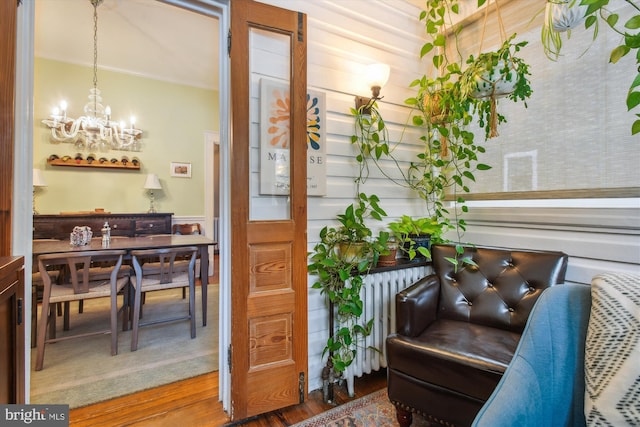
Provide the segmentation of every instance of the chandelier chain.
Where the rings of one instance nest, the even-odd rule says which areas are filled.
[[[94,1],[94,48],[93,57],[94,61],[93,68],[93,81],[94,89],[97,89],[97,77],[98,51],[97,47],[98,41],[98,16],[97,11],[98,3]],[[94,108],[97,101],[94,98]]]

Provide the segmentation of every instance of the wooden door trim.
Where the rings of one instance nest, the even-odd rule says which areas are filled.
[[[12,222],[12,203],[14,159],[14,129],[15,81],[17,18],[17,2],[13,0],[0,2],[0,28],[2,28],[2,37],[0,37],[0,256],[6,256],[11,254]]]

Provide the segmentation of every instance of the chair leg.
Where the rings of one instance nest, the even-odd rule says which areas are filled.
[[[204,328],[207,324],[207,320],[208,294],[208,285],[204,285],[201,280],[201,284],[200,286],[201,290],[202,304],[202,324]]]
[[[117,292],[113,290],[110,297],[111,304],[110,317],[111,343],[111,355],[113,356],[117,355],[118,351],[118,342],[117,344],[118,336],[118,327],[117,325],[118,315]]]
[[[37,320],[38,322],[37,313],[37,295],[36,288],[32,286],[32,301],[31,308],[32,312],[31,323],[32,321],[31,330],[31,347],[34,348],[36,347],[37,337]]]
[[[56,315],[53,310],[55,310],[61,306],[61,304],[59,303],[55,303],[53,307],[49,306],[49,310],[51,310],[51,314],[48,313],[43,310],[41,312],[41,316],[51,316],[48,320],[49,335],[49,339],[54,339],[56,336],[57,331],[56,328]],[[43,307],[44,309],[44,304]]]
[[[182,299],[186,299],[186,287],[183,287],[182,290]]]
[[[191,284],[189,288],[189,310],[191,330],[191,337],[192,339],[196,337],[196,323],[195,318],[196,320],[195,309],[195,285]]]
[[[142,298],[142,295],[140,291],[139,286],[136,286],[135,293],[133,300],[133,308],[132,323],[131,346],[131,351],[136,351],[138,343],[138,332]]]
[[[54,323],[56,314],[55,311],[57,307],[50,307],[48,300],[43,298],[40,325],[38,325],[37,338],[37,344],[36,363],[35,370],[38,371],[43,370],[44,350],[47,331],[47,324],[51,318],[51,323]]]
[[[123,331],[127,331],[129,329],[130,315],[131,305],[130,307],[131,301],[130,294],[131,290],[130,284],[128,284],[122,289],[123,297],[123,311],[122,315]]]
[[[412,423],[412,412],[396,406],[396,418],[398,422],[401,427],[410,427]]]
[[[70,327],[70,303],[67,301],[68,302],[64,302],[63,319],[63,329],[64,331],[68,331]]]

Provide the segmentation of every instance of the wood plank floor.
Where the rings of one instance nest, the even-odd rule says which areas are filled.
[[[231,426],[256,427],[284,427],[289,426],[339,405],[386,387],[386,371],[382,370],[356,379],[355,387],[356,392],[353,398],[348,397],[345,385],[334,386],[334,404],[324,402],[321,391],[310,392],[308,400],[304,403],[231,424],[219,401],[218,386],[218,373],[214,372],[175,383],[155,388],[70,411],[70,426],[112,427],[121,426],[150,427],[178,426],[187,427]]]
[[[231,424],[228,416],[223,410],[218,391],[219,377],[217,371],[208,374],[99,403],[70,411],[70,427],[117,427],[122,426],[145,427],[202,427],[225,426],[262,427],[287,427],[339,405],[386,387],[386,369],[355,379],[355,397],[349,398],[345,385],[335,385],[334,390],[334,403],[324,403],[321,391],[310,392],[307,401],[303,404],[297,405]],[[215,276],[210,277],[209,283],[217,283],[219,270],[218,256],[215,255]]]

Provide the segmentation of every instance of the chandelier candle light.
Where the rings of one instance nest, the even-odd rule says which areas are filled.
[[[94,149],[105,151],[112,149],[127,150],[137,149],[135,142],[141,138],[142,131],[135,128],[135,118],[131,116],[129,128],[122,122],[111,121],[111,107],[103,106],[100,91],[97,86],[97,61],[98,51],[97,47],[98,21],[97,8],[104,0],[89,0],[94,8],[94,40],[93,73],[93,86],[89,91],[88,101],[84,107],[84,115],[74,119],[67,116],[67,101],[62,101],[58,107],[53,109],[51,116],[42,122],[51,129],[51,139],[55,142],[67,142],[74,143],[78,149]]]

